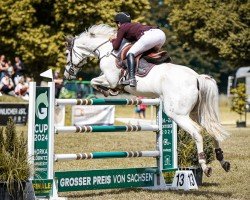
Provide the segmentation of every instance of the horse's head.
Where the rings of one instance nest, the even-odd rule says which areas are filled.
[[[108,40],[111,35],[115,33],[114,29],[107,25],[102,24],[100,25],[95,25],[89,28],[89,29],[78,36],[74,37],[66,37],[67,49],[66,48],[67,59],[67,63],[65,67],[64,78],[70,80],[68,79],[72,79],[76,78],[76,75],[79,70],[87,61],[87,57],[95,57],[100,58],[100,53],[99,48],[106,43],[110,41]]]
[[[65,79],[69,80],[77,78],[76,77],[76,75],[79,70],[87,61],[87,56],[85,56],[79,53],[77,53],[75,45],[75,42],[76,38],[71,36],[67,36],[69,37],[66,37],[66,51],[67,63],[65,67],[64,78]]]

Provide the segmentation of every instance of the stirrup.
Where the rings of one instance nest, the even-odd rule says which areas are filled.
[[[130,80],[125,80],[120,82],[121,85],[125,85],[125,86],[130,84]]]
[[[131,86],[129,87],[136,87],[136,84],[137,82],[135,78],[131,78],[133,79],[130,79],[120,82],[121,85],[126,85],[124,86],[129,85]]]
[[[136,79],[135,78],[128,80],[130,81],[130,85],[129,83],[130,87],[136,87],[137,83]]]

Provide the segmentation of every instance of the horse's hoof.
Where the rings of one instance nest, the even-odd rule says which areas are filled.
[[[207,167],[204,171],[205,175],[208,177],[210,177],[212,174],[212,168],[211,167]]]
[[[109,89],[109,95],[112,96],[117,96],[120,92],[121,91]]]
[[[109,95],[109,91],[101,91],[102,94],[106,97],[110,96]]]
[[[227,161],[226,160],[222,166],[225,171],[228,172],[230,171],[230,163]]]

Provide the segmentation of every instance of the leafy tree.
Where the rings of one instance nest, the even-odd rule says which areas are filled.
[[[246,91],[246,87],[244,83],[239,83],[235,89],[234,87],[231,91],[232,95],[233,95],[232,100],[231,110],[234,111],[239,114],[240,118],[240,121],[242,121],[242,116],[246,111],[247,96]]]
[[[225,1],[219,0],[191,0],[187,1],[171,0],[164,0],[171,10],[170,12],[169,19],[171,25],[177,34],[180,41],[186,44],[186,46],[193,48],[197,48],[201,51],[208,51],[211,56],[215,58],[227,60],[231,62],[236,67],[243,65],[249,64],[250,58],[250,27],[249,29],[250,21],[249,15],[250,9],[250,2],[246,0]]]
[[[48,67],[55,66],[60,49],[59,40],[63,35],[61,32],[56,33],[48,24],[43,23],[39,23],[39,20],[37,18],[37,11],[40,8],[35,5],[43,1],[35,0],[36,1],[28,0],[22,0],[18,1],[12,0],[0,0],[0,25],[1,27],[0,32],[1,52],[11,57],[17,55],[21,57],[25,63],[28,71],[30,72],[39,74],[40,72]]]
[[[0,53],[12,58],[16,55],[20,56],[26,65],[28,72],[38,77],[40,73],[48,68],[64,68],[65,62],[64,49],[64,35],[71,34],[76,35],[82,32],[87,28],[92,25],[100,23],[108,23],[111,25],[115,25],[113,22],[113,17],[116,12],[123,11],[129,11],[134,19],[142,20],[145,18],[143,13],[147,12],[150,7],[148,0],[129,1],[117,0],[103,1],[95,0],[68,0],[62,1],[58,0],[54,1],[46,0],[0,0],[0,38],[1,48]],[[94,70],[94,74],[96,69],[89,65],[89,71]]]
[[[178,37],[175,30],[170,23],[171,6],[170,6],[162,1],[156,0],[150,0],[151,6],[151,14],[149,18],[153,24],[157,24],[165,32],[166,36],[166,42],[164,47],[169,53],[174,63],[187,66],[195,70],[196,72],[210,74],[219,81],[220,72],[224,65],[224,62],[213,58],[209,53],[209,52],[205,50],[201,50],[195,47],[194,48],[187,45]]]

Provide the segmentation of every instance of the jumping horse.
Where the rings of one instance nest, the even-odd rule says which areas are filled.
[[[116,61],[119,53],[126,43],[116,52],[115,52],[109,39],[112,35],[116,34],[116,30],[108,25],[103,24],[99,25],[94,25],[79,35],[74,37],[70,37],[66,38],[67,46],[67,63],[65,67],[64,79],[74,79],[79,69],[83,67],[86,62],[88,57],[94,57],[99,59],[99,64],[102,74],[98,77],[91,80],[92,86],[103,93],[105,96],[112,95],[116,95],[121,89],[135,96],[142,96],[152,98],[158,98],[162,99],[164,112],[180,127],[190,134],[195,141],[198,153],[198,159],[203,171],[207,176],[211,176],[212,170],[206,163],[206,158],[203,149],[203,139],[201,133],[203,128],[213,137],[216,157],[225,171],[228,172],[230,169],[230,163],[224,159],[223,152],[219,144],[230,134],[220,125],[218,116],[219,112],[218,105],[219,98],[218,89],[216,82],[213,78],[208,75],[195,73],[195,71],[185,66],[168,63],[156,64],[144,77],[136,76],[137,84],[135,88],[128,86],[122,86],[119,84],[123,76],[123,69],[116,66]]]

